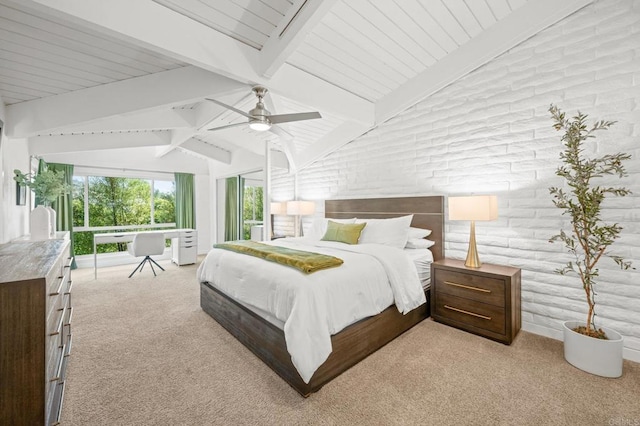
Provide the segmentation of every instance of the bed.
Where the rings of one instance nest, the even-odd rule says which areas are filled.
[[[251,309],[217,288],[203,277],[200,281],[202,309],[233,335],[304,397],[318,390],[325,384],[364,358],[429,316],[428,290],[426,290],[427,302],[403,315],[394,304],[376,314],[357,321],[329,337],[331,350],[327,358],[315,371],[311,377],[303,380],[287,349],[287,343],[284,331],[262,313]],[[356,217],[364,219],[381,219],[392,218],[413,214],[412,227],[429,229],[433,232],[428,238],[436,243],[430,248],[434,261],[444,257],[443,248],[443,196],[417,197],[385,198],[325,201],[325,218],[344,219]]]

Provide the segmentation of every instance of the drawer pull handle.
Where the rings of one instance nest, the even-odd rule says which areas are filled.
[[[490,317],[475,313],[460,309],[448,306],[449,305],[444,305],[444,308],[465,314],[473,316],[490,321],[492,317]]]
[[[457,287],[459,287],[463,288],[480,292],[489,293],[491,293],[491,290],[486,289],[472,286],[465,285],[448,281],[445,281],[445,284]]]
[[[64,355],[64,357],[69,357],[71,354],[72,336],[70,333],[68,336],[68,341],[66,347],[66,352]]]
[[[71,293],[72,288],[73,284],[74,283],[70,280],[68,281],[69,285],[69,286],[67,290],[64,294],[65,295],[70,295]]]
[[[62,376],[62,369],[64,360],[65,346],[64,344],[61,348],[61,354],[56,373],[56,377],[55,377],[49,380],[53,382],[61,380]]]
[[[49,293],[49,296],[57,296],[61,293],[63,284],[64,282],[63,276],[58,277],[59,280],[60,278],[60,284],[57,290],[53,293]]]
[[[63,324],[64,317],[65,315],[66,307],[60,310],[62,311],[61,317],[57,326],[56,331],[53,332],[48,335],[52,336],[55,336],[60,334]]]

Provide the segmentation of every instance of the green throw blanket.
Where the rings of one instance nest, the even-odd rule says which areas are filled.
[[[339,266],[343,264],[343,260],[332,256],[316,253],[297,250],[250,241],[236,241],[216,244],[212,247],[216,248],[223,249],[262,258],[269,261],[296,268],[305,273],[311,273],[323,269]]]

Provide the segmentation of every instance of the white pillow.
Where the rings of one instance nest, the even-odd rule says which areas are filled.
[[[324,218],[318,217],[313,219],[312,225],[306,236],[320,240],[326,233],[328,221],[330,220],[334,222],[348,224],[352,224],[356,222],[356,218],[341,219],[328,218]]]
[[[432,231],[428,229],[418,228],[414,227],[410,227],[409,231],[409,235],[408,238],[411,239],[415,239],[424,238],[428,236],[432,233]]]
[[[356,219],[356,223],[367,223],[360,236],[358,244],[382,244],[403,249],[407,242],[409,230],[413,215],[409,215],[400,217],[385,219]]]
[[[435,244],[435,242],[424,238],[413,239],[409,238],[406,243],[405,248],[410,249],[427,249]]]

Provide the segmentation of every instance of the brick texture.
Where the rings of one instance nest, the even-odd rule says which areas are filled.
[[[594,119],[609,119],[619,121],[607,132],[601,132],[592,143],[591,152],[598,154],[624,151],[633,155],[627,166],[629,176],[619,183],[633,190],[633,195],[608,202],[603,216],[621,224],[625,228],[615,248],[615,253],[630,259],[640,271],[640,7],[640,2],[629,0],[599,0],[561,21],[302,171],[297,174],[298,197],[305,200],[410,195],[441,195],[497,194],[499,202],[499,219],[492,222],[478,222],[476,226],[478,248],[482,262],[509,265],[522,268],[523,329],[561,339],[561,323],[565,320],[586,318],[586,306],[578,278],[560,276],[552,272],[569,259],[559,243],[549,244],[547,240],[569,222],[552,203],[547,187],[562,184],[555,174],[561,149],[560,134],[553,129],[548,109],[552,102],[572,116],[580,109]],[[600,262],[600,283],[597,298],[598,324],[616,329],[625,336],[625,357],[640,361],[640,272],[622,271],[608,258]],[[468,243],[469,223],[447,221],[445,243],[446,257],[464,259]],[[273,198],[285,200],[293,198],[293,178],[282,171],[273,176]],[[291,222],[285,216],[276,218],[276,232],[292,231]],[[318,216],[322,216],[322,203],[318,201]],[[306,229],[311,219],[304,219]]]

